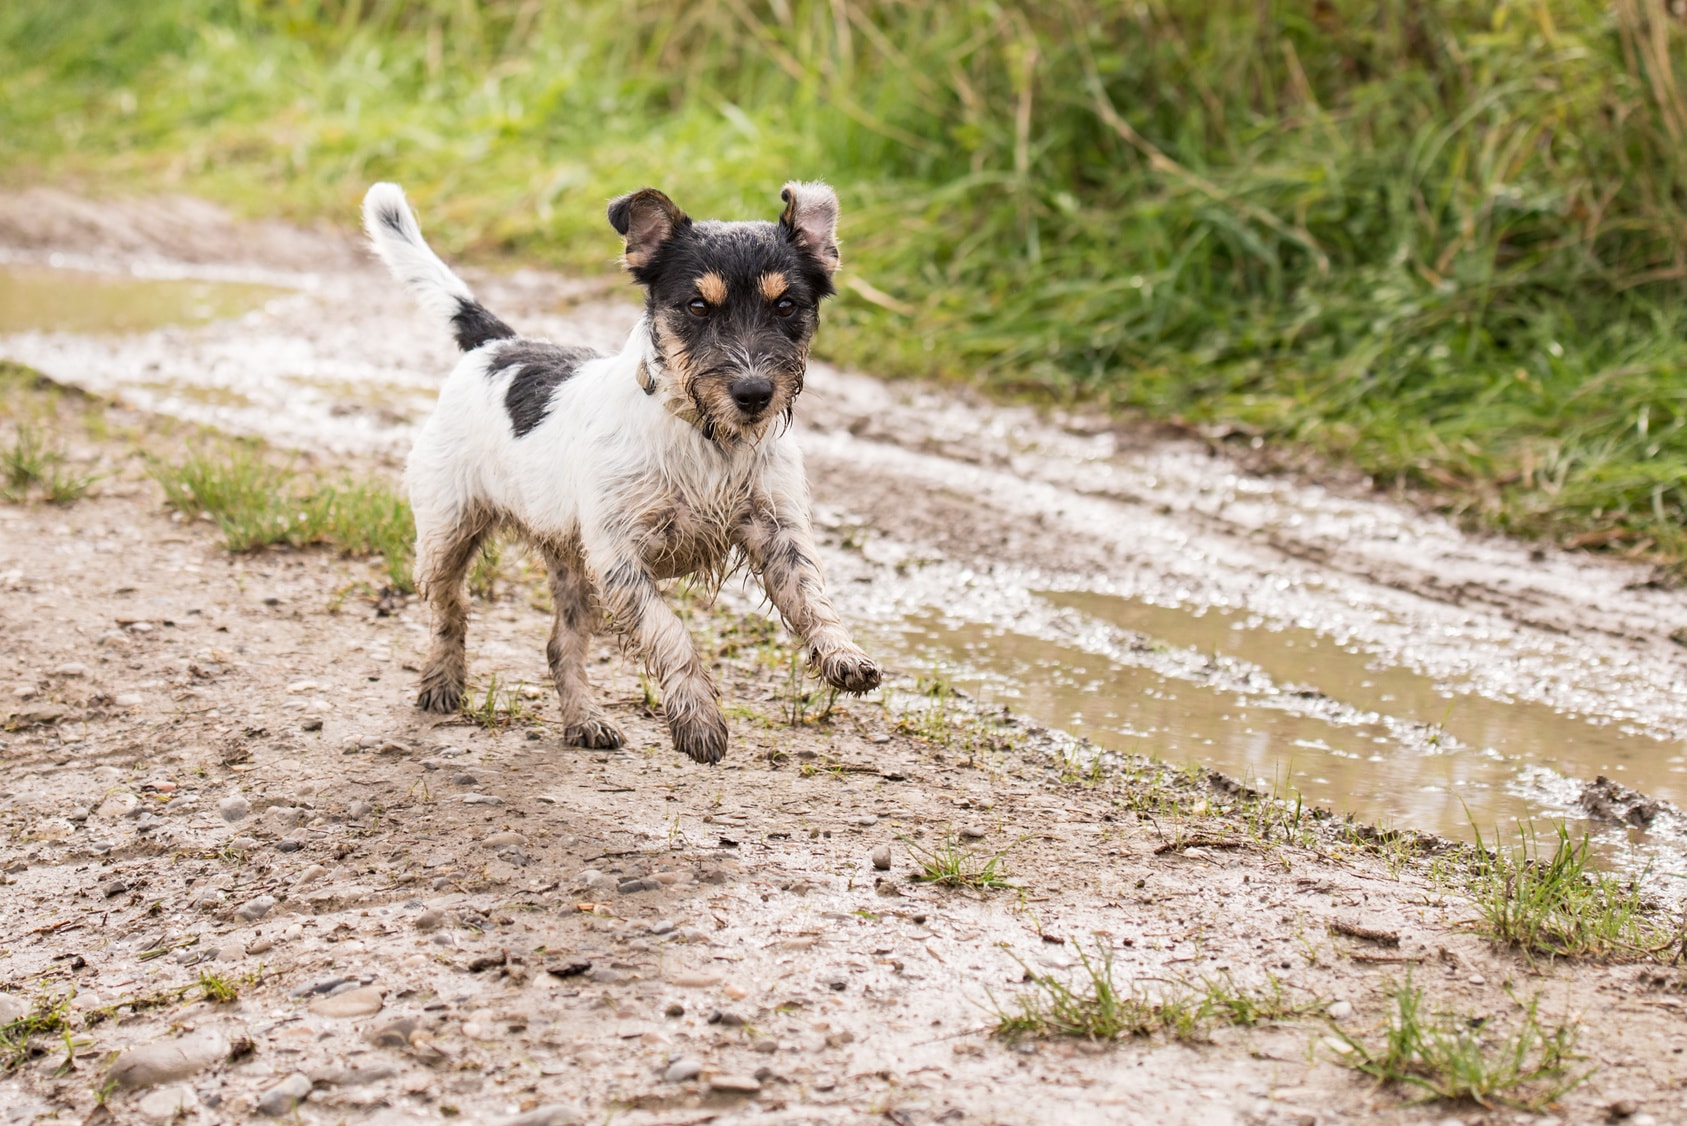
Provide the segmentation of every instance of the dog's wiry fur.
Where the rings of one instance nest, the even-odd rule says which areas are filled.
[[[805,643],[813,670],[838,689],[859,694],[879,685],[879,668],[853,642],[826,595],[810,525],[807,488],[799,451],[787,431],[819,313],[838,264],[836,196],[823,183],[787,183],[779,222],[693,222],[662,192],[647,188],[612,201],[607,217],[625,241],[625,265],[646,293],[645,314],[618,355],[605,356],[522,337],[477,302],[468,287],[428,248],[398,186],[377,183],[364,200],[364,222],[377,255],[454,334],[465,355],[447,380],[408,460],[407,479],[418,530],[416,580],[436,615],[433,645],[422,678],[419,706],[442,713],[457,710],[465,687],[466,573],[484,536],[511,528],[535,544],[547,563],[556,616],[546,650],[569,742],[600,748],[620,746],[623,737],[592,697],[585,668],[591,635],[604,617],[637,651],[660,686],[675,747],[699,762],[719,762],[728,740],[713,680],[682,624],[660,596],[658,581],[686,574],[720,578],[740,557],[760,578],[771,601]]]

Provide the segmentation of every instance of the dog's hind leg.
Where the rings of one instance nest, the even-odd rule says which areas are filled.
[[[549,572],[549,584],[554,606],[554,619],[546,650],[553,681],[560,700],[566,743],[600,750],[622,747],[625,738],[593,699],[586,673],[586,661],[598,611],[592,585],[577,551],[545,546],[544,553]]]
[[[465,645],[469,603],[465,580],[469,568],[487,532],[492,524],[483,514],[471,512],[450,523],[427,530],[419,536],[417,583],[432,609],[434,620],[433,641],[422,676],[417,705],[427,711],[447,714],[457,712],[465,689],[467,672]]]

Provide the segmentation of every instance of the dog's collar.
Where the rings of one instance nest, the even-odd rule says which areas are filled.
[[[665,396],[662,404],[669,413],[697,429],[719,445],[719,438],[710,432],[697,408],[689,401],[671,396]],[[647,396],[654,396],[658,388],[658,378],[650,359],[641,359],[636,372],[636,377],[641,388]]]

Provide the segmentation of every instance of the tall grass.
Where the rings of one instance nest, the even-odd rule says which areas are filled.
[[[790,174],[830,177],[843,191],[849,280],[824,339],[835,356],[889,372],[962,378],[1040,400],[1090,402],[1328,452],[1503,528],[1678,559],[1687,547],[1687,385],[1680,379],[1687,252],[1683,26],[1660,0],[1383,0],[986,3],[982,0],[700,0],[693,4],[424,0],[16,0],[0,9],[0,165],[15,179],[69,172],[206,191],[262,212],[347,218],[371,178],[403,179],[449,252],[512,253],[577,268],[608,268],[614,249],[599,206],[612,192],[656,182],[696,214],[773,215],[778,184]]]

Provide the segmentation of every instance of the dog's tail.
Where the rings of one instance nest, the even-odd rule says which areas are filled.
[[[367,192],[362,208],[363,222],[374,251],[396,277],[413,291],[425,311],[447,323],[462,351],[469,352],[493,340],[514,338],[517,333],[479,303],[469,288],[428,246],[400,186],[390,183],[376,183]]]

